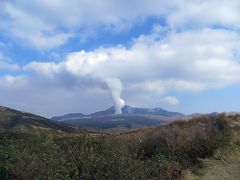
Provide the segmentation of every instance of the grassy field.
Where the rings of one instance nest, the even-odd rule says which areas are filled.
[[[177,121],[168,125],[151,128],[143,129],[132,132],[120,134],[95,134],[87,132],[77,133],[65,133],[53,130],[45,129],[30,129],[0,130],[0,179],[222,179],[233,179],[239,177],[239,158],[240,142],[239,138],[240,128],[239,130],[240,116],[235,116],[227,117],[223,115],[213,117],[206,116],[193,119],[189,121]]]

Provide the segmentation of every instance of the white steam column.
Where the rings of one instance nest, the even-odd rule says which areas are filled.
[[[121,98],[122,88],[123,90],[122,85],[122,84],[120,80],[116,78],[110,78],[106,79],[106,82],[111,91],[111,93],[115,103],[115,113],[118,114],[122,114],[122,108],[124,107],[125,103],[125,101]]]

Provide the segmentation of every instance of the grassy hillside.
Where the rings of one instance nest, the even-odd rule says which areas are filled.
[[[202,180],[200,179],[207,180],[215,179],[220,180],[238,180],[240,177],[240,117],[238,116],[233,116],[226,119],[231,129],[231,139],[229,145],[217,149],[213,156],[209,157],[211,158],[202,159],[202,168],[194,169],[191,170],[193,171],[186,171],[186,179],[195,180]]]
[[[239,180],[240,174],[240,148],[238,147],[229,147],[231,148],[220,149],[215,153],[213,157],[205,159],[202,160],[202,168],[189,170],[184,173],[186,173],[185,178],[191,180],[215,180],[213,179],[220,180]]]
[[[219,174],[222,173],[221,177],[226,177],[227,170],[223,171],[223,169],[227,168],[231,169],[232,179],[238,176],[239,158],[237,158],[240,147],[239,132],[240,134],[240,116],[235,116],[227,117],[223,115],[212,117],[201,117],[193,119],[190,121],[179,121],[166,125],[153,128],[143,129],[137,131],[115,135],[84,133],[63,134],[52,131],[46,131],[38,130],[29,132],[18,130],[0,130],[0,179],[106,179],[219,179]]]
[[[9,129],[29,128],[34,129],[52,129],[65,132],[74,132],[75,130],[72,126],[62,123],[54,121],[49,120],[45,118],[39,116],[24,112],[17,111],[9,108],[3,107],[1,105],[0,110],[0,128]]]

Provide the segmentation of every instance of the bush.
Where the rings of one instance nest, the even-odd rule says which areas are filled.
[[[5,147],[1,146],[0,147],[0,178],[1,180],[5,180],[10,179],[10,170],[14,161],[13,157],[10,154],[10,150]]]
[[[230,128],[224,115],[219,116],[195,118],[189,121],[177,121],[168,125],[133,132],[119,135],[83,134],[69,134],[59,133],[52,131],[0,131],[0,141],[2,145],[0,148],[0,179],[10,179],[12,176],[21,179],[121,179],[180,179],[182,175],[182,170],[187,168],[201,165],[201,158],[212,156],[219,147],[227,146],[230,141]]]

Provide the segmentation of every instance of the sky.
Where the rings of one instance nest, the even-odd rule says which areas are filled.
[[[121,107],[126,104],[138,107],[161,107],[168,110],[181,112],[187,114],[194,113],[223,112],[240,111],[240,10],[240,0],[234,0],[140,0],[73,0],[69,1],[63,0],[0,0],[0,105],[9,107],[41,115],[47,117],[73,112],[91,113],[96,111],[105,109],[115,104],[117,111],[121,112]]]

